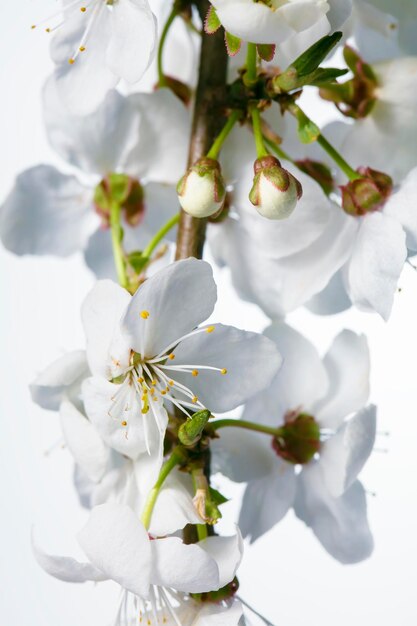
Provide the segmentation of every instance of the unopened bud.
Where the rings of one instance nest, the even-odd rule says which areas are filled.
[[[138,225],[143,218],[145,208],[144,201],[144,191],[139,181],[124,174],[112,173],[107,176],[97,185],[94,195],[94,202],[97,213],[102,217],[103,225],[108,227],[110,220],[110,209],[113,202],[119,204],[123,212],[124,218],[127,223],[132,226]]]
[[[362,177],[349,182],[346,186],[341,186],[342,196],[342,206],[345,212],[354,216],[362,216],[367,213],[376,211],[382,208],[392,191],[393,186],[393,182],[390,176],[384,173],[368,168],[360,167],[357,171]]]
[[[256,160],[254,164],[255,175],[252,188],[249,195],[250,200],[260,214],[264,217],[275,220],[285,219],[290,216],[302,194],[302,187],[298,180],[289,172],[281,167],[279,160],[270,155]]]
[[[222,207],[225,197],[225,185],[221,173],[219,161],[205,157],[200,159],[186,172],[177,185],[177,191],[180,204],[183,210],[194,217],[201,218],[206,218],[218,212]]]
[[[181,425],[178,432],[178,437],[181,443],[186,446],[194,446],[200,439],[205,427],[211,416],[210,410],[204,409],[203,410],[196,412]]]

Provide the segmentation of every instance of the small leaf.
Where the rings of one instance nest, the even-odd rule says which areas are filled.
[[[348,70],[344,69],[332,68],[318,68],[315,72],[310,75],[306,84],[314,86],[323,86],[329,83],[332,83],[336,81],[336,79],[348,73]]]
[[[204,30],[208,35],[213,34],[221,27],[221,23],[218,17],[215,9],[213,5],[211,5],[207,13],[204,24]]]
[[[144,257],[141,251],[134,251],[128,255],[128,261],[129,265],[133,268],[136,274],[140,274],[143,269],[149,261],[149,257]]]
[[[225,496],[215,489],[209,486],[209,490],[210,498],[216,505],[220,505],[225,503],[229,501]]]
[[[306,76],[312,73],[318,68],[320,64],[328,55],[334,47],[338,44],[342,37],[342,32],[336,32],[331,35],[323,37],[309,48],[292,63],[290,67],[295,69],[299,77]]]
[[[261,59],[262,59],[267,62],[269,62],[273,60],[275,54],[276,48],[277,47],[273,44],[258,44],[257,47],[257,51]]]
[[[225,40],[227,51],[228,56],[232,57],[236,55],[240,50],[241,46],[241,39],[238,38],[225,31]]]

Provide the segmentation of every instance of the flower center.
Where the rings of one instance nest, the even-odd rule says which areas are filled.
[[[285,424],[279,429],[279,433],[272,439],[272,447],[279,456],[288,462],[295,464],[307,464],[320,451],[320,428],[314,417],[306,413],[301,413],[298,411],[288,411],[285,417]]]

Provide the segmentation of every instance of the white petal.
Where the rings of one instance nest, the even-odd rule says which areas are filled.
[[[326,287],[319,293],[309,300],[305,306],[311,311],[317,315],[333,315],[341,312],[351,307],[351,302],[349,297],[347,294],[345,284],[343,278],[343,268],[341,268],[330,280]]]
[[[122,340],[118,331],[121,318],[131,299],[130,294],[124,289],[110,280],[104,280],[98,282],[86,297],[82,306],[81,315],[87,343],[87,358],[92,373],[101,375],[109,379],[118,374],[116,370],[128,366],[130,354],[130,349]]]
[[[149,425],[149,434],[151,450],[156,454],[159,449],[159,438],[156,442],[153,435],[154,431],[152,427],[154,423],[153,417],[149,414],[144,417],[141,412],[141,406],[135,390],[131,387],[131,394],[127,392],[122,401],[118,402],[114,395],[120,391],[121,386],[111,383],[100,377],[92,377],[85,381],[82,388],[82,394],[86,412],[92,423],[106,443],[114,449],[130,458],[135,459],[142,453],[146,453],[146,448],[144,424],[144,419]],[[121,422],[127,422],[126,426]]]
[[[373,539],[368,524],[366,514],[366,496],[362,486],[358,480],[339,498],[333,498],[327,491],[319,464],[315,464],[304,468],[298,480],[295,508],[296,515],[310,527],[325,549],[336,559],[342,563],[347,564],[359,562],[369,557],[373,550]]]
[[[199,374],[195,377],[190,373],[170,372],[173,378],[186,384],[207,408],[213,411],[224,412],[236,407],[258,392],[266,388],[277,372],[282,362],[278,351],[273,342],[259,334],[243,331],[233,327],[216,324],[214,332],[203,332],[192,336],[182,341],[175,349],[175,365],[195,365]],[[197,368],[204,365],[227,370],[223,376],[220,371],[206,370]]]
[[[228,536],[211,536],[199,542],[198,546],[208,553],[217,564],[219,572],[219,577],[218,588],[221,588],[232,581],[241,562],[243,554],[243,542],[241,534],[237,527],[236,535]]]
[[[343,330],[334,340],[323,360],[329,380],[329,386],[327,394],[315,405],[313,411],[315,416],[322,427],[337,428],[346,416],[363,407],[367,402],[369,394],[370,360],[368,344],[365,335],[359,335],[349,330]]]
[[[246,489],[243,500],[239,519],[239,523],[243,536],[248,537],[253,542],[277,524],[286,514],[294,502],[296,486],[296,479],[294,471],[294,466],[277,458],[274,472],[263,478],[250,482]]]
[[[71,386],[88,375],[88,369],[85,351],[79,350],[66,353],[60,357],[44,370],[34,381],[30,386],[32,400],[40,406],[45,409],[57,411],[65,394],[67,394]]]
[[[276,462],[276,456],[272,449],[269,437],[242,429],[234,427],[228,427],[217,430],[218,438],[213,440],[210,447],[211,453],[211,467],[213,473],[219,472],[236,482],[248,482],[269,474],[274,470]]]
[[[94,508],[86,525],[78,534],[78,542],[92,563],[105,573],[107,577],[114,580],[124,588],[141,597],[147,596],[150,582],[152,552],[147,532],[139,519],[128,506],[113,504],[104,504]]]
[[[417,168],[414,168],[402,183],[399,189],[388,201],[384,208],[384,214],[387,215],[400,222],[404,229],[407,236],[406,243],[408,248],[417,252],[417,203],[416,199],[417,189]]]
[[[148,279],[137,291],[133,297],[122,320],[123,332],[132,349],[146,357],[155,356],[172,342],[189,332],[201,322],[208,318],[213,310],[216,299],[216,286],[213,279],[210,264],[192,258],[175,262]],[[150,313],[146,320],[141,315],[142,311]]]
[[[273,43],[278,44],[285,40],[295,31],[283,20],[281,15],[275,16],[279,11],[271,11],[271,9],[262,3],[255,3],[248,1],[243,2],[238,0],[232,2],[225,0],[216,0],[214,4],[216,8],[218,16],[225,29],[234,35],[247,41],[269,44]]]
[[[115,90],[109,92],[97,110],[86,116],[69,115],[58,96],[55,76],[51,76],[46,83],[43,92],[44,116],[48,140],[60,156],[83,172],[101,176],[117,171],[128,173],[125,167],[132,149],[136,146],[140,125],[140,113],[132,105],[130,101]]]
[[[161,89],[149,94],[133,94],[128,98],[134,108],[140,112],[142,122],[136,148],[133,152],[129,161],[131,169],[137,169],[147,181],[171,183],[175,185],[184,172],[187,164],[187,152],[191,123],[189,111],[177,97],[168,89]],[[178,199],[171,208],[178,209]]]
[[[85,563],[79,562],[72,557],[58,556],[48,554],[41,549],[35,541],[32,534],[32,547],[35,558],[37,562],[43,570],[52,576],[66,582],[81,583],[88,581],[102,581],[107,580],[107,576],[101,571],[95,567],[90,563]]]
[[[6,199],[0,211],[0,236],[4,246],[13,253],[20,255],[28,254],[39,255],[51,254],[65,257],[83,248],[92,232],[97,228],[99,221],[92,207],[92,193],[90,189],[83,186],[75,177],[62,174],[53,166],[39,165],[22,172],[16,179],[14,187]]]
[[[119,0],[112,5],[111,34],[106,53],[106,62],[111,71],[117,76],[122,78],[131,83],[137,82],[149,66],[154,56],[156,36],[156,19],[149,6],[147,0]]]
[[[93,426],[85,416],[80,413],[72,403],[65,399],[60,406],[60,415],[61,425],[65,441],[75,461],[85,473],[92,481],[97,482],[102,478],[106,469],[109,459],[109,450]]]
[[[183,529],[186,524],[203,524],[204,520],[199,516],[193,503],[193,493],[191,477],[187,474],[177,471],[171,473],[166,479],[162,488],[159,493],[152,515],[150,527],[150,533],[155,536],[163,536],[171,534],[178,530]]]
[[[352,0],[327,0],[329,5],[330,5],[330,9],[326,16],[330,23],[333,30],[337,30],[341,28],[344,24],[351,14],[352,10]]]
[[[241,624],[240,620],[242,616],[242,606],[240,602],[236,600],[234,600],[232,605],[225,607],[221,605],[210,603],[203,604],[201,609],[192,624],[192,626],[237,626]]]
[[[94,111],[100,104],[108,91],[118,83],[119,77],[106,65],[105,60],[106,51],[111,34],[111,17],[110,12],[104,3],[99,3],[98,13],[91,28],[86,46],[86,50],[78,55],[74,63],[70,64],[68,60],[76,55],[81,42],[82,35],[86,28],[85,18],[82,13],[78,14],[76,19],[66,20],[62,27],[58,30],[52,42],[51,51],[51,56],[58,66],[55,72],[56,84],[60,99],[71,114],[76,115],[85,115]]]
[[[335,497],[340,496],[353,484],[372,451],[375,442],[376,426],[376,409],[375,405],[370,406],[360,411],[340,428],[336,434],[323,444],[320,456],[320,465],[322,469],[323,476],[330,494]]]
[[[357,236],[348,268],[348,293],[353,303],[361,309],[368,311],[377,311],[386,321],[390,315],[397,283],[407,255],[405,240],[405,234],[399,222],[382,213],[376,212],[363,217]]]
[[[180,538],[168,537],[149,542],[152,552],[152,564],[151,583],[161,586],[170,587],[178,591],[197,593],[219,589],[219,570],[215,560],[197,544],[185,545]]]

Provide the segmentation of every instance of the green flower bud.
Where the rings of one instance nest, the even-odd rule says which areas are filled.
[[[295,411],[287,413],[285,421],[285,425],[278,429],[278,434],[272,438],[272,446],[276,453],[282,458],[288,462],[295,464],[305,464],[309,462],[320,449],[320,428],[313,416]]]
[[[222,178],[220,164],[216,160],[205,157],[200,159],[186,172],[177,185],[177,191],[180,204],[183,210],[194,217],[201,218],[205,218],[219,212],[222,207],[226,193],[225,188],[225,184]]]
[[[302,194],[302,187],[298,180],[290,173],[282,167],[278,159],[270,155],[256,160],[254,164],[254,169],[255,175],[252,188],[249,195],[250,200],[260,214],[264,217],[275,220],[285,219],[290,216]]]
[[[205,427],[211,416],[210,410],[204,409],[195,413],[180,426],[178,433],[178,437],[181,443],[185,446],[194,446],[200,439]]]

